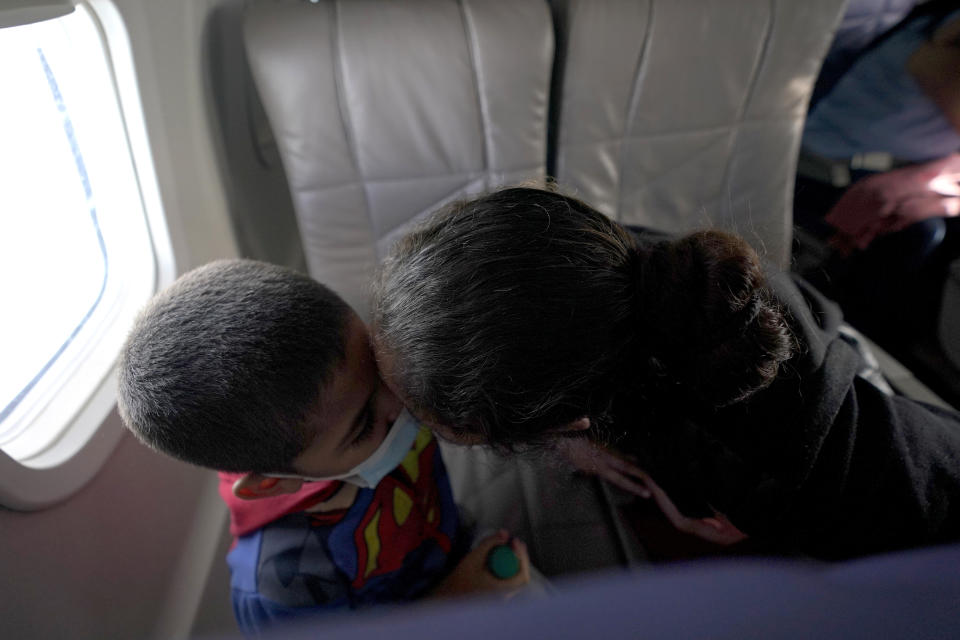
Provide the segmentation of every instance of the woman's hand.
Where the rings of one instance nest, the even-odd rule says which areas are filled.
[[[680,531],[717,544],[729,545],[742,541],[748,537],[731,523],[724,514],[716,513],[713,517],[696,519],[684,516],[660,487],[628,457],[613,452],[592,442],[586,438],[566,438],[559,443],[558,449],[562,456],[579,471],[600,477],[611,484],[642,498],[652,498],[670,523]]]
[[[680,512],[667,495],[649,476],[645,476],[644,483],[651,493],[654,500],[662,512],[675,528],[684,533],[691,534],[709,542],[721,545],[731,545],[745,540],[748,536],[735,527],[724,515],[716,512],[713,517],[695,519],[685,516]]]
[[[628,458],[596,444],[585,437],[577,438],[562,438],[557,445],[557,450],[575,469],[586,474],[595,475],[627,492],[643,498],[651,498],[651,493],[645,484],[646,474]]]
[[[528,551],[525,543],[516,538],[510,538],[508,531],[502,530],[482,540],[467,554],[446,578],[431,592],[430,597],[440,598],[461,596],[471,594],[498,592],[506,598],[512,596],[530,581],[530,565]],[[520,564],[520,570],[513,578],[501,579],[496,577],[487,569],[487,558],[492,548],[502,544],[508,544],[516,555]]]

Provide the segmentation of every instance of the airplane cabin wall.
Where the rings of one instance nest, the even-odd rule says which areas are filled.
[[[216,493],[215,475],[160,456],[125,435],[96,478],[65,502],[36,512],[15,512],[0,508],[0,563],[4,577],[0,589],[0,638],[167,638],[188,636],[203,599],[202,628],[207,631],[236,631],[225,594],[228,588],[223,560],[226,512]],[[210,260],[239,254],[219,166],[215,130],[211,125],[203,40],[209,17],[218,7],[242,4],[239,0],[114,0],[128,32],[160,193],[169,227],[177,274]],[[228,60],[219,67],[219,73],[234,73]],[[111,7],[93,0],[109,16]],[[115,410],[106,420],[119,421]]]

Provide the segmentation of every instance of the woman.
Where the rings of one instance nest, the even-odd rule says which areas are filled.
[[[584,437],[635,457],[688,517],[728,516],[733,526],[779,550],[838,558],[960,538],[960,415],[888,395],[857,375],[863,364],[856,350],[838,335],[839,310],[810,288],[782,273],[765,277],[757,256],[743,240],[714,230],[676,239],[629,231],[574,198],[536,189],[516,188],[450,206],[400,242],[385,262],[376,287],[374,323],[382,375],[411,409],[442,436],[457,442],[488,443],[508,450],[569,442]]]

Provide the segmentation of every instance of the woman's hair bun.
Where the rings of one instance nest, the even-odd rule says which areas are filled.
[[[636,271],[638,294],[638,355],[647,359],[649,367],[639,367],[649,373],[644,384],[658,397],[674,388],[690,399],[709,407],[721,407],[743,400],[772,383],[781,363],[792,355],[793,340],[782,310],[766,286],[761,262],[755,251],[740,237],[711,229],[637,250]]]

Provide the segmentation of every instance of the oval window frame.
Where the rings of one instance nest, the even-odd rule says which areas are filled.
[[[0,450],[0,505],[14,510],[29,511],[51,506],[66,499],[86,485],[103,466],[126,432],[116,411],[116,359],[128,329],[128,323],[115,318],[99,330],[112,332],[111,345],[104,347],[101,339],[93,349],[102,360],[106,350],[109,361],[106,372],[73,399],[74,406],[57,438],[41,451],[19,460]],[[173,281],[176,268],[146,127],[128,31],[119,11],[111,0],[89,0],[73,3],[87,13],[96,32],[114,91],[114,95],[134,172],[153,255],[153,266],[149,286],[134,305],[139,308],[156,290]],[[63,7],[65,2],[52,2],[50,11],[37,11],[35,20],[56,18],[71,12],[72,6]],[[70,377],[82,376],[82,362],[61,384],[61,390],[67,387]],[[26,23],[21,13],[6,25]],[[0,11],[0,24],[4,23],[4,16]]]

